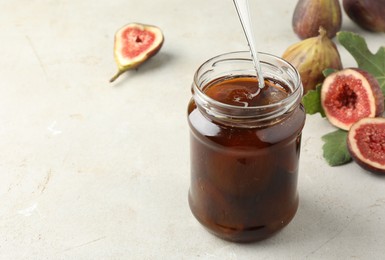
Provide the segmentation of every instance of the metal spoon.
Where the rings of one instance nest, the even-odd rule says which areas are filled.
[[[245,35],[248,43],[255,70],[257,75],[259,88],[262,89],[264,86],[264,80],[261,69],[260,63],[254,43],[255,43],[255,39],[254,34],[252,28],[251,17],[250,19],[249,5],[248,0],[233,0],[235,6]]]

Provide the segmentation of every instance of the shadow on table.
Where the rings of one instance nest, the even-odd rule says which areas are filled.
[[[259,242],[247,244],[237,244],[233,248],[239,248],[236,250],[245,250],[261,254],[274,250],[279,255],[285,253],[299,255],[306,257],[316,256],[318,254],[327,255],[331,252],[342,252],[353,245],[361,245],[364,237],[366,239],[365,244],[376,243],[376,236],[372,236],[378,232],[372,218],[381,219],[385,205],[385,198],[379,199],[368,205],[349,205],[349,203],[344,203],[344,199],[337,200],[332,196],[327,194],[320,200],[316,200],[307,196],[300,197],[300,205],[297,213],[293,221],[281,231],[270,238]],[[384,179],[380,176],[373,177]]]

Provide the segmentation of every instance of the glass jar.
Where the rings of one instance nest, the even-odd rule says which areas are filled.
[[[275,101],[266,96],[266,104],[246,107],[219,101],[207,95],[207,89],[216,83],[231,79],[255,77],[255,72],[249,52],[234,52],[224,54],[208,60],[196,71],[192,88],[192,98],[188,106],[188,122],[190,127],[191,181],[188,198],[191,211],[197,220],[209,231],[223,239],[238,242],[249,242],[264,239],[281,229],[291,221],[297,211],[298,205],[297,178],[300,152],[301,134],[305,121],[305,111],[300,102],[302,97],[303,89],[299,74],[294,67],[279,57],[259,52],[263,76],[281,84],[287,88],[287,94],[283,99]]]

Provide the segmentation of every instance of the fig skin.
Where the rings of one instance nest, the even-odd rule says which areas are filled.
[[[384,111],[384,97],[379,84],[376,78],[368,72],[358,68],[347,68],[331,74],[324,80],[321,90],[321,104],[327,118],[332,125],[344,130],[349,130],[352,125],[359,120],[366,117],[374,117],[381,116]],[[337,91],[344,91],[344,93],[337,93]],[[360,86],[354,86],[354,84],[360,84]],[[367,100],[364,98],[366,93]],[[352,82],[353,79],[358,81]]]
[[[369,31],[378,32],[385,32],[385,0],[343,0],[343,7],[345,12],[352,21],[362,28]]]
[[[319,34],[317,37],[313,37],[303,40],[288,47],[281,57],[286,60],[294,66],[299,71],[304,89],[304,95],[310,90],[315,89],[316,85],[324,80],[323,70],[330,68],[338,70],[342,69],[342,65],[340,55],[336,46],[327,36],[325,30],[321,27],[319,30]]]
[[[134,69],[138,67],[150,58],[157,54],[161,48],[164,42],[164,37],[163,33],[159,27],[152,25],[145,24],[139,23],[131,23],[126,25],[121,28],[115,33],[114,46],[114,56],[116,63],[118,67],[118,72],[110,79],[110,83],[114,81],[122,74],[128,70]],[[147,37],[146,33],[154,36],[154,40],[144,49],[141,49],[139,54],[134,57],[128,57],[122,52],[127,51],[123,49],[129,47],[132,50],[134,50],[142,44],[142,40],[139,36]],[[135,33],[136,40],[132,42],[132,39],[125,38],[124,33],[130,29],[137,30],[142,35],[136,35]]]
[[[341,30],[342,20],[342,14],[340,5],[339,0],[299,0],[295,8],[293,15],[292,22],[292,26],[294,31],[300,39],[304,39],[317,36],[318,35],[318,31],[321,26],[326,30],[329,38],[335,37],[336,33]]]
[[[354,161],[364,169],[377,174],[385,175],[385,118],[379,117],[374,118],[364,118],[353,124],[348,133],[347,142],[348,150],[352,157]],[[364,131],[364,134],[361,133]],[[366,153],[365,155],[362,153]]]

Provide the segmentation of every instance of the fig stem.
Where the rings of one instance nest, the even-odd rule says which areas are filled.
[[[118,72],[111,78],[109,82],[111,83],[115,81],[119,76],[125,72],[124,70],[118,70]]]
[[[319,28],[319,32],[318,30],[320,37],[321,35],[321,38],[325,37],[327,35],[327,31],[325,29],[325,27],[324,29],[321,25]]]

